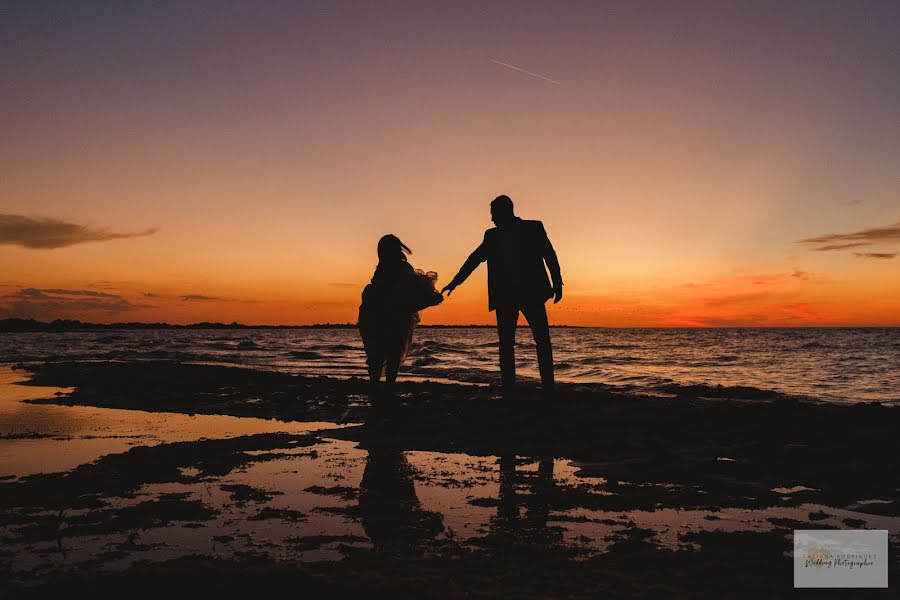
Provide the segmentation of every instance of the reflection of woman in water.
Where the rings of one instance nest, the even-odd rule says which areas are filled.
[[[371,448],[360,486],[359,509],[363,527],[377,550],[384,552],[399,553],[414,552],[425,542],[433,538],[443,531],[442,516],[438,513],[423,509],[417,496],[413,479],[415,472],[402,451],[394,448]]]
[[[390,394],[399,369],[407,355],[415,327],[419,320],[418,311],[441,302],[443,296],[435,290],[436,273],[424,273],[414,269],[406,259],[411,250],[394,235],[388,234],[379,239],[377,249],[379,261],[371,281],[363,291],[358,324],[365,349],[370,380],[373,385],[373,404],[379,395],[375,389],[383,373],[385,380],[386,395]]]

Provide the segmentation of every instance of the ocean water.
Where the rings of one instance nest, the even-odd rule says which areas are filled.
[[[744,329],[657,329],[553,328],[552,335],[558,382],[614,387],[629,392],[669,394],[687,390],[701,396],[755,398],[771,397],[775,393],[837,403],[878,402],[900,404],[900,328]],[[356,329],[262,329],[258,330],[178,330],[0,334],[0,365],[64,359],[95,360],[143,360],[162,359],[231,365],[312,375],[340,377],[365,377],[365,355]],[[496,330],[489,328],[421,328],[416,331],[413,348],[401,373],[403,378],[487,384],[499,381]],[[517,368],[520,377],[526,380],[538,378],[534,347],[528,328],[518,329]],[[728,386],[727,393],[716,386]]]

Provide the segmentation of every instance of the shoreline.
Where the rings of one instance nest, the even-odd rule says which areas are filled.
[[[176,415],[226,415],[270,419],[272,431],[170,442],[135,439],[133,444],[67,471],[0,479],[0,536],[10,550],[0,552],[0,594],[42,598],[75,591],[110,597],[130,592],[229,595],[277,589],[279,584],[341,596],[377,591],[400,597],[539,597],[567,595],[574,597],[785,597],[799,593],[790,585],[792,529],[839,528],[889,529],[892,549],[891,579],[896,582],[900,539],[900,492],[883,459],[900,453],[900,408],[878,404],[834,405],[784,399],[703,399],[692,389],[675,398],[627,395],[576,385],[562,385],[556,401],[542,402],[536,388],[525,385],[516,400],[501,400],[495,387],[409,382],[397,384],[400,406],[386,417],[369,415],[365,380],[308,377],[230,367],[157,362],[66,362],[31,365],[28,385],[73,389],[69,394],[24,402],[23,410],[92,407],[130,411],[137,423],[164,422]],[[53,448],[54,438],[3,440],[27,448]],[[307,432],[278,433],[278,423],[319,423]],[[349,409],[353,423],[336,429],[328,425]],[[700,577],[706,583],[701,595],[692,583]]]
[[[202,322],[183,324],[160,322],[128,322],[94,323],[61,319],[50,322],[43,322],[32,319],[9,318],[0,320],[0,333],[55,333],[105,331],[189,330],[221,330],[324,329],[357,329],[358,325],[354,323],[278,324],[254,324],[211,322]],[[551,324],[550,329],[646,330],[783,330],[850,329],[900,329],[900,325],[810,325],[788,326],[640,326],[622,327],[594,325]],[[418,324],[416,329],[497,329],[495,324],[437,324]]]
[[[801,484],[842,499],[850,492],[839,493],[841,476],[855,483],[853,493],[892,494],[894,511],[900,508],[900,495],[890,482],[879,483],[880,467],[858,463],[858,458],[900,455],[900,407],[871,403],[837,405],[782,397],[772,401],[750,398],[710,399],[689,393],[673,398],[631,395],[579,385],[561,385],[555,400],[542,401],[538,388],[524,385],[514,399],[501,400],[497,387],[435,382],[398,382],[397,391],[398,407],[386,422],[379,418],[366,427],[369,412],[366,380],[310,377],[232,367],[170,363],[64,362],[30,366],[34,371],[28,384],[75,389],[67,395],[28,402],[148,411],[263,418],[289,422],[336,422],[361,423],[332,432],[331,436],[364,444],[384,426],[398,449],[496,456],[513,451],[519,454],[548,455],[590,461],[600,456],[621,461],[628,469],[661,475],[667,466],[681,471],[687,454],[700,470],[742,467],[757,477],[794,477],[797,481],[774,481],[767,489]]]

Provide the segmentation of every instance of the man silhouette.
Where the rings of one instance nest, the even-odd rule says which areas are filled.
[[[536,346],[539,369],[544,393],[551,394],[554,388],[554,372],[550,334],[545,302],[553,296],[555,304],[562,299],[562,280],[557,256],[541,222],[534,220],[524,220],[515,216],[513,202],[508,196],[502,195],[491,201],[491,215],[496,227],[486,230],[482,244],[470,255],[454,278],[442,291],[450,295],[455,288],[465,281],[481,262],[487,261],[489,309],[495,311],[498,330],[502,387],[505,393],[511,391],[515,383],[515,336],[519,312],[524,315],[532,331]],[[552,287],[547,275],[548,268],[552,279]]]

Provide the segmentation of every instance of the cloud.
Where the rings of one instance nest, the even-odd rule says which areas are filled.
[[[90,290],[82,290],[24,288],[4,297],[9,303],[7,307],[0,309],[0,313],[10,317],[31,318],[63,318],[75,314],[96,312],[119,313],[146,308],[154,308],[154,306],[132,302],[120,295]]]
[[[877,243],[894,242],[900,241],[900,221],[892,225],[885,227],[872,228],[844,234],[828,234],[800,240],[799,243],[815,246],[815,250],[820,251],[839,250],[870,245]]]
[[[493,63],[509,69],[517,71],[530,76],[550,83],[556,85],[560,85],[560,82],[511,64],[495,59],[488,59]]]
[[[751,292],[749,293],[736,293],[713,297],[707,297],[699,299],[707,306],[723,306],[739,304],[752,303],[770,296],[770,292]]]
[[[179,297],[181,301],[189,302],[192,301],[226,301],[227,299],[221,297],[205,295],[201,294],[186,294]]]
[[[80,296],[96,298],[116,299],[123,298],[119,295],[105,292],[100,292],[93,290],[85,290],[49,289],[25,288],[18,291],[16,295],[21,297],[42,298],[46,298],[56,296]]]
[[[860,205],[862,204],[862,200],[858,199],[854,199],[848,201],[842,202],[842,205],[847,206],[853,206]]]
[[[676,311],[663,318],[663,323],[676,326],[722,327],[746,327],[786,324],[796,325],[822,322],[827,316],[812,304],[804,302],[780,302],[778,296],[771,296],[768,302],[761,303],[751,303],[746,306],[741,305],[740,298],[734,297],[735,303],[729,302]]]
[[[897,256],[897,252],[890,253],[868,252],[866,253],[854,252],[854,255],[858,258],[888,259],[891,259]]]
[[[821,316],[821,312],[814,306],[808,303],[800,302],[796,302],[794,303],[788,303],[781,305],[781,309],[785,312],[784,318],[789,320],[793,319],[810,320],[815,320]]]
[[[102,289],[115,289],[124,286],[132,285],[134,283],[131,281],[118,281],[102,280],[98,281],[90,282],[86,285],[91,288]]]
[[[303,310],[315,310],[324,308],[345,307],[355,306],[355,302],[351,301],[318,301],[314,302],[305,303],[302,307]]]
[[[840,250],[861,247],[871,245],[867,242],[856,242],[854,243],[834,244],[830,244],[819,247],[813,249],[819,251],[825,251]]]
[[[104,241],[152,235],[159,231],[159,228],[152,228],[139,232],[124,233],[111,231],[105,228],[97,228],[76,224],[53,218],[31,217],[15,214],[0,214],[0,245],[16,245],[31,249],[51,249],[65,247],[85,242]]]
[[[790,271],[751,273],[740,273],[722,276],[703,282],[694,281],[680,285],[680,287],[704,293],[722,293],[733,294],[736,290],[744,290],[749,286],[754,286],[747,292],[756,293],[759,289],[784,288],[791,288],[797,285],[801,281],[820,282],[825,279],[823,275],[803,270],[793,266]]]
[[[249,303],[253,304],[262,302],[256,299],[242,299],[236,298],[193,293],[183,294],[178,294],[162,293],[145,291],[140,293],[141,297],[161,300],[164,302],[172,301],[189,302],[222,302]]]

